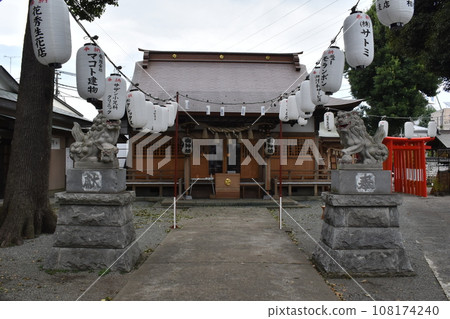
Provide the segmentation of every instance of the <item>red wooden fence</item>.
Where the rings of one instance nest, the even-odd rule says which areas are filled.
[[[425,143],[434,139],[427,137],[406,139],[408,138],[387,137],[382,141],[389,148],[389,155],[383,166],[384,170],[392,170],[393,174],[393,191],[401,193],[406,193],[424,197],[427,197],[426,172],[425,150],[430,149]]]

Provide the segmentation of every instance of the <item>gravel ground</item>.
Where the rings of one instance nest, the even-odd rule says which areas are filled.
[[[17,301],[15,300],[30,301],[58,300],[65,301],[77,300],[82,294],[81,300],[94,300],[111,299],[127,281],[128,274],[122,274],[115,272],[107,273],[99,279],[101,272],[97,271],[45,271],[42,267],[49,249],[53,243],[53,235],[42,235],[34,240],[26,240],[24,245],[0,249],[0,300]],[[166,209],[149,202],[136,202],[133,207],[135,228],[137,237],[142,236],[138,243],[142,253],[142,262],[154,250],[165,237],[169,231],[173,218],[169,211],[156,221]],[[98,278],[99,280],[86,293],[86,291]],[[150,225],[152,227],[146,232]]]
[[[38,301],[51,300],[71,301],[76,300],[82,295],[81,300],[93,300],[112,299],[128,280],[128,274],[110,272],[100,278],[100,272],[63,272],[59,271],[52,272],[43,270],[42,266],[53,240],[52,235],[43,235],[38,238],[26,241],[20,246],[0,249],[0,300],[34,300]],[[413,277],[377,278],[358,278],[354,279],[376,300],[448,300],[424,257],[424,250],[418,229],[420,221],[417,221],[404,210],[414,204],[414,198],[410,198],[404,207],[400,207],[401,227],[405,246],[413,267],[417,275]],[[139,246],[142,252],[142,262],[154,250],[170,231],[173,219],[170,209],[160,218],[166,209],[150,202],[136,202],[133,209],[135,217],[134,221],[137,237],[142,236],[139,241]],[[292,240],[298,242],[299,248],[310,258],[316,246],[315,242],[298,226],[301,225],[315,241],[320,239],[322,206],[322,201],[302,201],[303,208],[290,208],[286,210],[292,218],[284,216],[285,230]],[[349,279],[324,279],[342,300],[370,300],[356,283]],[[189,210],[179,210],[179,218],[196,218]],[[277,215],[277,210],[273,210],[273,214]]]
[[[419,198],[406,196],[404,205],[399,207],[400,215],[400,227],[405,247],[416,275],[412,277],[376,278],[354,278],[375,300],[382,301],[431,301],[448,300],[442,288],[436,279],[424,256],[424,251],[418,229],[421,225],[407,211],[407,207],[411,207]],[[305,232],[309,233],[315,240],[319,242],[322,225],[321,215],[323,202],[319,200],[315,201],[300,202],[307,207],[296,209],[286,209],[289,215],[284,220],[288,234],[298,243],[300,249],[310,258],[316,247],[315,243]],[[361,288],[351,279],[339,279],[325,278],[328,284],[342,300],[365,301],[371,300]]]

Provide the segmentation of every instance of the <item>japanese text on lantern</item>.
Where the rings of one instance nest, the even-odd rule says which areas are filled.
[[[363,41],[364,41],[363,46],[364,44],[364,51],[363,55],[367,56],[368,57],[370,53],[368,46],[370,45],[368,38],[370,36],[371,32],[371,26],[370,17],[367,15],[365,15],[365,19],[367,19],[362,21],[361,20],[360,25],[362,29],[361,34],[365,35],[364,36]],[[358,15],[357,19],[362,19],[363,17],[359,15]]]
[[[315,86],[316,90],[316,98],[319,103],[323,102],[322,101],[321,85],[320,76],[315,76],[313,85]],[[318,72],[314,71],[314,75],[316,75],[316,73]]]
[[[35,44],[37,49],[37,53],[39,57],[44,57],[47,55],[45,43],[44,38],[44,34],[41,28],[42,19],[42,15],[41,6],[36,6],[32,8],[33,21],[34,27]],[[38,2],[41,3],[41,1]],[[34,2],[31,3],[34,4]]]
[[[98,91],[98,85],[99,85],[97,76],[95,75],[97,74],[96,70],[101,73],[103,72],[103,55],[101,51],[98,47],[94,47],[94,53],[87,53],[87,55],[90,59],[89,58],[88,63],[90,70],[90,75],[88,79],[88,92],[91,93],[97,93]],[[90,51],[90,47],[85,47],[84,51]]]
[[[328,77],[328,66],[331,66],[335,60],[336,58],[334,52],[334,50],[329,50],[326,55],[324,55],[322,59],[321,72],[321,84],[322,86],[326,86]]]

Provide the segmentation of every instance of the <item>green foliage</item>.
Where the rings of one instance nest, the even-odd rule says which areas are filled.
[[[448,62],[450,59],[450,4],[448,0],[421,0],[415,2],[415,10],[413,19],[400,30],[391,35],[391,42],[396,53],[404,55],[421,60],[427,70],[434,73],[443,80],[445,90],[450,92],[450,65]]]
[[[391,38],[393,32],[381,24],[376,17],[375,5],[367,13],[371,16],[374,30],[375,52],[374,60],[371,65],[364,69],[347,69],[348,78],[351,85],[352,96],[366,100],[370,107],[363,107],[364,111],[369,115],[393,117],[417,117],[426,113],[427,100],[423,95],[435,96],[440,80],[435,74],[428,71],[420,58],[404,56],[396,53],[393,48]],[[389,127],[390,135],[398,135],[403,127],[405,119],[389,119]],[[368,117],[366,124],[370,132],[373,134],[381,117]]]
[[[118,6],[118,0],[66,0],[66,2],[70,8],[71,11],[81,20],[86,20],[92,22],[96,18],[98,18],[105,12],[107,4],[108,5]]]

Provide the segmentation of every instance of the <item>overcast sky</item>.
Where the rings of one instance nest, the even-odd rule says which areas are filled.
[[[304,52],[300,57],[301,63],[307,66],[308,72],[312,68],[332,39],[338,32],[351,8],[358,0],[163,0],[119,0],[119,7],[108,7],[102,17],[92,23],[82,22],[89,33],[100,37],[98,43],[117,65],[123,66],[123,72],[131,78],[134,70],[134,63],[142,59],[142,54],[137,48],[154,50],[195,51],[284,53]],[[19,78],[24,30],[27,16],[27,0],[0,0],[0,62],[15,78]],[[62,71],[75,73],[75,58],[77,49],[86,42],[85,35],[75,22],[71,20],[73,54],[69,62],[63,65]],[[63,91],[67,102],[80,108],[80,111],[90,118],[96,113],[93,107],[83,105],[79,99],[68,97],[77,94],[76,90]],[[61,83],[74,86],[76,79],[72,76],[63,73]],[[336,96],[350,98],[349,85],[345,82],[341,90]],[[370,7],[372,0],[361,0],[358,9],[365,11]],[[450,101],[450,94],[440,95],[442,103]],[[343,48],[342,35],[336,43]],[[108,64],[107,73],[114,72],[112,66]]]

